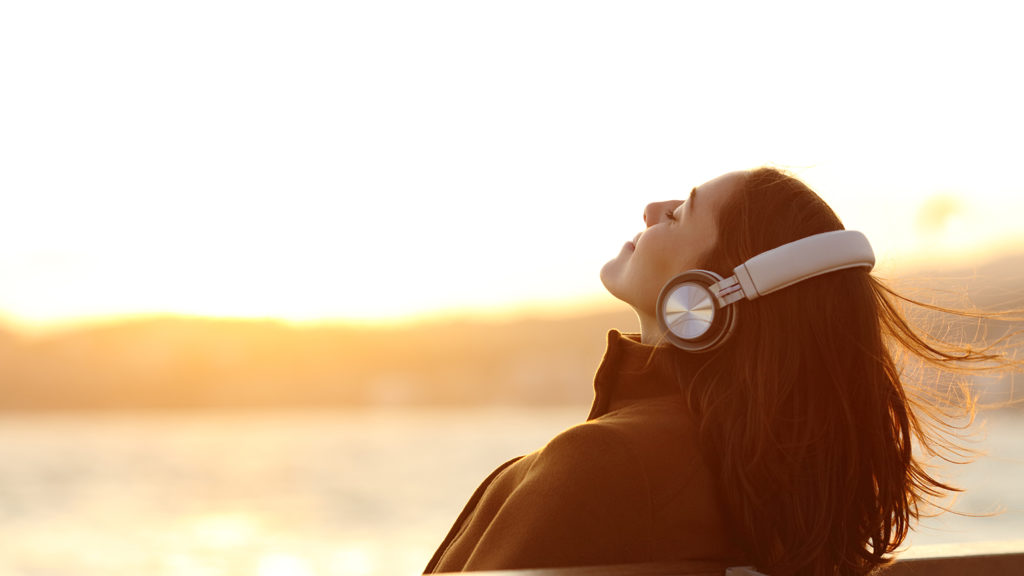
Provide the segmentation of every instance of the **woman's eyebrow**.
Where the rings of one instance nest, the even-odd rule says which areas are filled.
[[[697,190],[695,186],[691,191],[691,192],[687,201],[688,206],[686,207],[692,212],[696,196]]]

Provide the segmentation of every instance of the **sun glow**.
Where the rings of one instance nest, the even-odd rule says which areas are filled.
[[[192,526],[192,537],[204,548],[223,549],[235,548],[249,544],[260,531],[259,520],[243,513],[220,513],[203,515],[194,519]]]
[[[1013,20],[992,9],[886,4],[883,20],[867,5],[843,14],[812,3],[745,7],[740,13],[726,6],[659,3],[625,12],[613,4],[528,2],[505,6],[469,2],[276,5],[221,1],[179,3],[171,7],[62,3],[59,11],[28,3],[2,9],[0,53],[20,55],[0,61],[9,88],[0,93],[0,195],[0,319],[29,328],[142,313],[281,318],[296,321],[392,321],[442,315],[554,310],[605,302],[597,271],[640,227],[645,203],[672,197],[724,171],[769,163],[787,166],[818,189],[849,227],[866,231],[885,267],[980,260],[1024,247],[1024,194],[1017,173],[1024,93],[1011,71],[1022,48]]]

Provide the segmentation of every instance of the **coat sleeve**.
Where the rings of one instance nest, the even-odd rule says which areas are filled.
[[[641,463],[625,439],[612,428],[597,422],[589,422],[570,429],[557,436],[541,451],[521,482],[508,498],[484,533],[465,566],[465,570],[492,570],[623,563],[644,561],[649,553],[647,546],[652,515],[648,483]]]

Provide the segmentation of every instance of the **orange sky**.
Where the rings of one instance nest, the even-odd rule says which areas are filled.
[[[924,3],[860,3],[848,13],[810,3],[771,3],[771,7],[676,3],[516,2],[259,4],[213,1],[150,5],[120,2],[25,4],[0,9],[0,158],[0,319],[35,328],[112,315],[162,313],[372,321],[442,314],[607,303],[597,272],[640,227],[646,202],[674,197],[721,172],[770,163],[790,168],[814,186],[847,223],[870,236],[883,268],[899,270],[918,262],[969,261],[1024,247],[1024,188],[1016,167],[1022,154],[1024,88],[1015,74],[1024,43],[1009,12],[990,4],[953,7]]]

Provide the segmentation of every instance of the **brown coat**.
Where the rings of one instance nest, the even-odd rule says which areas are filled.
[[[670,355],[612,331],[608,336],[608,348],[595,378],[595,401],[588,420],[559,434],[540,450],[499,466],[477,489],[425,570],[429,573],[692,560],[736,560],[738,555],[731,547],[712,476],[698,450],[695,418],[688,412],[671,371]]]

